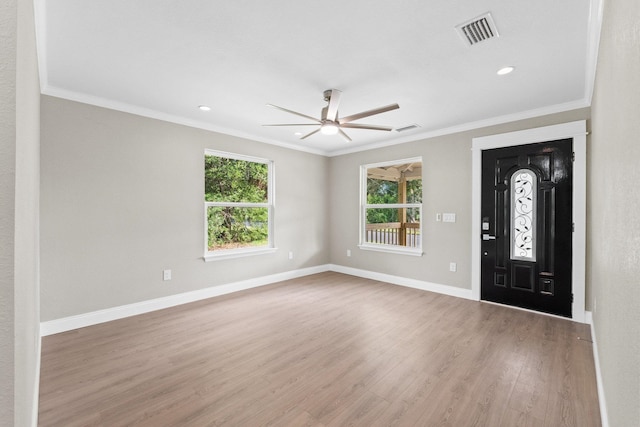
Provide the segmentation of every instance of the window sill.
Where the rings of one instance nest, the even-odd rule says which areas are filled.
[[[252,249],[247,249],[225,250],[220,253],[208,252],[203,257],[204,261],[207,262],[231,259],[271,253],[277,252],[277,248],[250,248]]]
[[[405,248],[388,245],[359,245],[358,247],[363,250],[375,251],[380,252],[399,254],[403,255],[416,256],[421,256],[424,254],[420,248]]]

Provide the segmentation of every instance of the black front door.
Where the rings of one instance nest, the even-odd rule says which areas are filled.
[[[573,178],[572,139],[556,141],[488,150],[482,152],[482,233],[481,254],[482,260],[481,299],[517,306],[571,318],[572,288],[572,182]]]

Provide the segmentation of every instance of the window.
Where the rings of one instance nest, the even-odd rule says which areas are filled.
[[[511,180],[511,234],[512,238],[511,249],[511,259],[536,262],[535,234],[535,220],[534,213],[536,209],[537,175],[531,170],[527,169],[520,169],[513,174]]]
[[[205,260],[219,259],[268,252],[275,250],[273,242],[273,161],[209,150],[205,150],[204,173]]]
[[[364,249],[415,255],[422,255],[422,229],[421,225],[422,209],[422,158],[412,158],[396,161],[365,165],[361,166],[361,191],[360,248]]]

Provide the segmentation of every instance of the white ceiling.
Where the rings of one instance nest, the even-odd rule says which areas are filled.
[[[36,0],[37,32],[43,93],[322,154],[343,153],[590,105],[599,27],[595,14],[601,0],[396,0],[296,0],[234,0]],[[340,136],[315,135],[300,142],[294,131],[309,132],[313,127],[262,127],[271,123],[306,123],[305,119],[265,106],[269,103],[319,118],[324,89],[341,89],[340,117],[398,102],[401,108],[355,122],[402,127],[417,123],[421,128],[403,133],[347,129],[353,141],[347,144]],[[468,47],[454,27],[490,11],[501,36]],[[517,67],[513,73],[499,77],[495,71],[508,64]],[[208,113],[196,108],[202,104],[212,107]]]

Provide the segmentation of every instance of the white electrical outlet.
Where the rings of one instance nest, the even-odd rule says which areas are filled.
[[[291,261],[294,257],[294,255],[293,251],[289,251],[289,252],[288,256]]]
[[[171,280],[172,276],[171,275],[171,270],[169,269],[167,270],[163,270],[163,280],[166,281]]]
[[[456,272],[457,270],[457,264],[454,262],[450,262],[449,268],[450,272]]]
[[[351,257],[351,250],[349,249],[347,249],[347,257]]]

